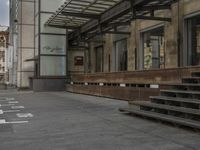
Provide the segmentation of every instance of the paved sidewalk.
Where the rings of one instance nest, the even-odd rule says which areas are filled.
[[[0,150],[200,150],[200,133],[196,133],[154,122],[135,117],[122,114],[119,112],[117,108],[127,106],[127,102],[120,101],[104,98],[81,95],[63,92],[45,93],[22,92],[12,91],[10,92],[0,92],[0,113]],[[7,112],[11,110],[15,112]]]

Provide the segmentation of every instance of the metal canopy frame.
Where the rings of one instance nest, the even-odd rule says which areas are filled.
[[[76,40],[74,39],[82,40],[80,39],[88,40],[92,38],[97,35],[102,34],[108,33],[113,34],[130,34],[129,32],[125,32],[117,31],[117,26],[125,26],[130,25],[131,21],[137,19],[151,20],[160,21],[171,21],[171,17],[163,17],[155,16],[155,11],[167,9],[171,9],[171,4],[177,2],[177,0],[66,0],[66,2],[57,10],[55,14],[50,17],[46,23],[46,25],[53,27],[70,29],[69,36],[69,40]]]

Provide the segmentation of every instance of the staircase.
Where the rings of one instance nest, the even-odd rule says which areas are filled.
[[[161,90],[160,92],[160,96],[152,96],[150,97],[150,101],[134,101],[130,102],[130,107],[128,108],[120,108],[119,110],[122,112],[126,112],[140,116],[155,119],[160,121],[167,122],[177,125],[188,127],[195,129],[200,129],[200,72],[193,72],[190,77],[182,79],[182,83],[180,84],[168,85],[170,86],[170,90]]]

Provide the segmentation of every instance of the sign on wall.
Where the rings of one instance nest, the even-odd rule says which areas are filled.
[[[83,62],[84,58],[83,56],[75,56],[74,59],[74,65],[77,66],[83,66]]]

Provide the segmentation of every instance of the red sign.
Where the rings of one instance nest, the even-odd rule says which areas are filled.
[[[74,65],[77,66],[83,66],[83,61],[84,57],[82,56],[75,56],[74,59]]]

